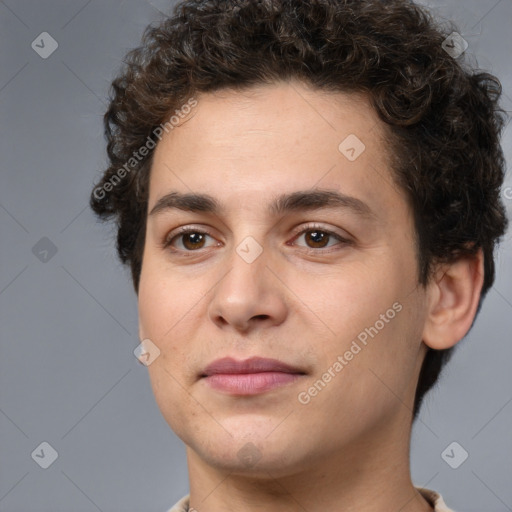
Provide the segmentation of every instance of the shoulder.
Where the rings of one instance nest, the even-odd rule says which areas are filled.
[[[456,512],[449,508],[448,508],[440,494],[432,490],[419,487],[415,487],[422,495],[434,508],[436,512]],[[189,495],[186,495],[177,502],[168,512],[189,512]]]
[[[419,487],[415,487],[422,495],[434,508],[435,512],[456,512],[448,507],[440,494],[432,490]]]
[[[187,493],[187,495],[180,499],[174,506],[170,508],[167,512],[189,512],[189,496]]]

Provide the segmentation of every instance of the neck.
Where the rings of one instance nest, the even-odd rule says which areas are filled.
[[[219,468],[205,462],[191,448],[187,448],[190,485],[190,509],[199,512],[300,512],[318,510],[330,510],[344,512],[380,512],[384,510],[399,510],[403,512],[432,512],[432,508],[414,487],[410,478],[409,454],[410,426],[402,417],[400,423],[394,422],[386,428],[380,425],[366,435],[339,449],[308,458],[301,467],[285,470],[281,468],[266,468],[260,471],[255,468],[250,471],[235,467]]]

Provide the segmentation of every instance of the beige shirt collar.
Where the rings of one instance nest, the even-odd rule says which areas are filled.
[[[456,512],[451,509],[447,507],[441,495],[434,491],[426,488],[416,487],[416,488],[422,495],[434,508],[435,512]],[[194,508],[189,510],[189,495],[186,495],[171,508],[168,512],[194,512]]]

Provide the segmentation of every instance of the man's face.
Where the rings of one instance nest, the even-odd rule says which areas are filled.
[[[155,150],[150,183],[147,227],[139,292],[140,337],[149,339],[160,349],[160,356],[148,367],[155,398],[167,422],[195,456],[213,466],[239,472],[271,471],[274,476],[287,474],[332,456],[354,457],[368,439],[375,445],[408,432],[415,388],[425,348],[420,340],[425,318],[425,291],[418,286],[412,214],[403,192],[393,184],[383,126],[364,96],[329,94],[310,90],[297,83],[280,84],[240,92],[226,91],[202,95],[188,120],[165,135]],[[251,368],[244,376],[221,364],[214,376],[206,367],[220,358],[231,358],[237,362],[256,357],[276,359],[295,369],[296,373],[285,373],[280,367]],[[207,195],[210,200],[182,201],[186,194]],[[174,193],[172,201],[160,201],[164,196]]]

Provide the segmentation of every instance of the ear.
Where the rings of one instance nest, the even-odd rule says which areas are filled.
[[[452,347],[465,336],[471,327],[477,310],[484,278],[483,253],[481,249],[473,256],[465,256],[450,264],[440,265],[431,281],[427,286],[427,296],[428,306],[423,334],[423,342],[432,349],[440,350]]]

